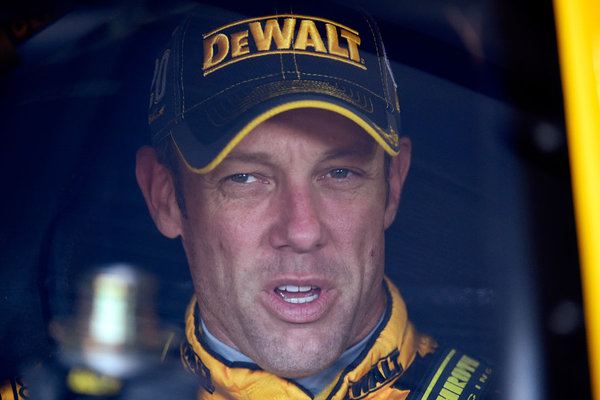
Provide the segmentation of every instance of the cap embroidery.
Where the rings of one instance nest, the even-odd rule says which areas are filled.
[[[359,32],[327,19],[295,15],[268,16],[255,19],[242,21],[222,27],[203,36],[203,45],[204,57],[203,70],[204,76],[233,63],[246,59],[271,54],[303,54],[327,58],[346,63],[367,70],[360,57],[359,48],[361,40]]]
[[[166,91],[167,77],[167,68],[169,60],[170,54],[170,49],[168,49],[163,53],[161,58],[155,60],[155,65],[151,87],[151,92],[150,96],[149,109],[152,105],[157,104],[162,100],[165,95]]]

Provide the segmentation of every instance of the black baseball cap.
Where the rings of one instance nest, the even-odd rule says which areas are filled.
[[[199,173],[209,172],[257,125],[278,113],[299,108],[320,108],[338,113],[354,121],[376,140],[390,155],[397,155],[399,147],[399,107],[394,79],[376,22],[365,13],[336,4],[320,4],[303,1],[293,4],[279,2],[271,7],[259,6],[243,12],[199,4],[175,30],[167,46],[155,61],[155,70],[151,88],[148,119],[154,145],[170,137],[189,168]]]

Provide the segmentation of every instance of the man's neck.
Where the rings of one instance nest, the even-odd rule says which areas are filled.
[[[292,380],[303,388],[309,391],[315,396],[319,394],[334,379],[336,375],[352,362],[364,349],[380,326],[383,320],[384,313],[382,313],[378,322],[368,335],[359,342],[346,350],[334,364],[328,368],[314,375]],[[241,362],[254,363],[251,359],[244,354],[222,342],[210,333],[203,320],[201,320],[203,335],[207,345],[215,352],[225,359],[231,362]]]

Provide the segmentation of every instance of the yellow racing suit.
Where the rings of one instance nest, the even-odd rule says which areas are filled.
[[[443,400],[482,399],[487,393],[492,370],[482,362],[454,349],[440,349],[431,337],[418,332],[408,319],[405,304],[397,288],[387,278],[385,284],[388,300],[384,319],[365,351],[339,374],[315,399],[356,400],[394,399],[403,400]],[[313,399],[312,395],[293,381],[276,376],[261,369],[257,365],[223,360],[209,349],[203,339],[197,302],[193,299],[186,312],[186,341],[182,344],[181,355],[185,367],[199,377],[201,385],[198,395],[198,399],[235,399],[254,400]]]
[[[197,399],[282,400],[286,399],[353,400],[397,399],[402,400],[480,400],[491,396],[492,369],[481,361],[452,348],[441,348],[430,336],[419,333],[408,319],[405,304],[396,287],[386,277],[385,284],[388,301],[383,319],[360,355],[336,376],[322,392],[314,397],[309,392],[293,381],[270,374],[253,363],[228,362],[210,350],[203,338],[198,305],[194,296],[186,312],[186,337],[181,346],[181,359],[186,369],[196,375],[198,384]],[[12,380],[0,387],[0,400],[29,400],[27,387],[19,380]]]

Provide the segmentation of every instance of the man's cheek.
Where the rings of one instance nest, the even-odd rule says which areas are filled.
[[[327,218],[327,224],[330,230],[334,234],[342,237],[351,242],[355,240],[357,236],[361,237],[377,228],[381,223],[382,208],[378,207],[355,207],[346,207],[338,206],[328,207]]]

